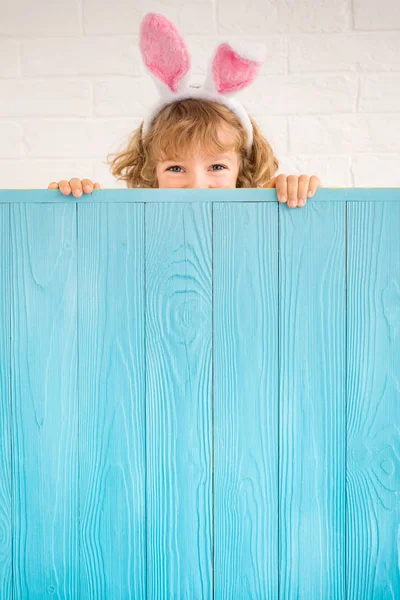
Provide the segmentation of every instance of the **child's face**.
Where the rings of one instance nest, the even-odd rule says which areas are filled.
[[[235,188],[239,170],[240,160],[238,152],[232,150],[223,152],[221,155],[212,156],[199,153],[187,158],[181,157],[175,160],[158,161],[156,171],[159,188]],[[221,132],[219,139],[228,144],[230,143],[230,138]]]

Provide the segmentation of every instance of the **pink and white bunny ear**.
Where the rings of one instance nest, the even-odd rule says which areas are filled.
[[[182,90],[186,81],[185,77],[190,69],[190,57],[188,49],[183,39],[174,24],[163,15],[156,13],[149,13],[143,18],[140,29],[140,38],[139,45],[144,63],[150,72],[161,94],[165,95],[171,92],[175,94]]]
[[[216,92],[222,95],[228,95],[241,90],[249,86],[257,77],[267,57],[266,48],[264,44],[237,43],[234,48],[232,44],[224,43],[218,46],[208,70],[208,75],[203,87],[211,92]]]

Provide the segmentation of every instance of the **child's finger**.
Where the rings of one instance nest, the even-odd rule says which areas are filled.
[[[287,176],[283,174],[281,174],[276,177],[275,183],[276,191],[279,202],[283,203],[287,202]]]
[[[298,202],[299,206],[304,206],[306,202],[308,189],[309,189],[309,184],[310,178],[306,175],[300,175],[298,179]]]
[[[95,184],[94,182],[94,189],[101,189],[100,183],[96,182]]]
[[[308,197],[310,197],[314,195],[316,190],[322,186],[321,182],[317,176],[313,175],[310,179],[309,188]]]
[[[80,179],[78,178],[72,178],[69,182],[72,192],[72,194],[76,197],[80,197],[82,194],[82,183]]]
[[[289,175],[287,178],[288,201],[288,203],[289,207],[293,208],[297,206],[298,190],[298,177],[293,175]]]
[[[59,180],[58,186],[62,194],[67,195],[69,195],[71,191],[69,183],[67,180],[61,180],[60,182]]]
[[[58,187],[59,187],[57,182],[53,182],[48,185],[48,189],[58,189]]]
[[[89,179],[83,179],[81,183],[83,188],[83,191],[88,194],[92,192],[93,190],[93,182]]]

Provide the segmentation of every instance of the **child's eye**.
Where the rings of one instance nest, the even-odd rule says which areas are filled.
[[[180,169],[182,168],[176,165],[174,166],[172,166],[166,169],[168,171],[172,170],[170,169],[174,169],[176,168]],[[174,172],[176,172],[175,170]]]
[[[168,168],[167,171],[170,171],[172,169],[181,169],[181,167],[177,165],[175,165]],[[225,169],[227,168],[223,165],[219,164],[215,164],[211,166],[214,167],[218,167],[216,166],[223,168],[221,169]],[[178,171],[174,171],[172,172],[176,172]],[[220,170],[219,168],[218,170]]]

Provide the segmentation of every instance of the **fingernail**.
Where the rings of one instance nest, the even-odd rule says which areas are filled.
[[[286,202],[287,199],[286,196],[280,196],[280,201],[282,202]]]
[[[295,207],[296,206],[296,202],[294,201],[290,201],[289,204],[291,207]]]
[[[308,197],[311,197],[313,194],[313,192],[311,191],[308,192]]]
[[[86,193],[90,193],[91,191],[91,186],[87,185],[85,187],[84,185],[84,190]]]
[[[78,189],[77,189],[74,191],[74,195],[79,196],[81,195],[81,191]]]
[[[304,206],[305,202],[305,199],[300,199],[298,202],[300,206]]]
[[[69,188],[65,186],[65,187],[62,188],[62,192],[66,194],[68,194],[69,190]]]

